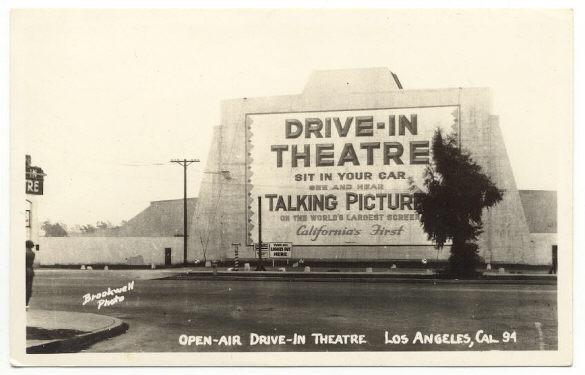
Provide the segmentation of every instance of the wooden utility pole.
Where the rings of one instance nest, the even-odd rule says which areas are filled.
[[[187,236],[188,238],[187,231],[187,167],[191,164],[195,162],[199,162],[199,159],[182,159],[184,160],[176,159],[169,161],[183,166],[184,170],[184,212],[183,223],[184,251],[184,265],[188,264],[187,263],[187,247],[188,249],[187,240]]]

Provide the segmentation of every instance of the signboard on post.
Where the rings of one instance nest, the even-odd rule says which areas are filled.
[[[292,258],[292,242],[271,242],[269,248],[269,252],[270,258],[277,258],[287,259]]]
[[[264,259],[268,259],[269,257],[269,243],[264,242],[263,241],[261,250],[262,252],[262,258]],[[255,258],[259,258],[258,245],[258,243],[255,243],[254,246]]]
[[[26,182],[26,194],[37,195],[43,195],[43,180],[35,180],[27,179]]]
[[[30,165],[31,159],[29,155],[26,155],[26,163],[25,176],[26,180],[25,191],[26,194],[35,195],[43,195],[44,179],[45,174],[42,168]]]

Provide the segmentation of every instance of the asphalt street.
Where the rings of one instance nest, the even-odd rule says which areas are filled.
[[[30,308],[93,313],[117,317],[130,325],[126,334],[92,345],[86,352],[245,351],[300,351],[499,350],[553,350],[557,348],[557,298],[556,285],[484,284],[453,283],[449,284],[418,283],[379,283],[187,280],[155,280],[150,277],[162,277],[157,271],[143,270],[93,271],[44,269],[37,271]],[[101,304],[96,296],[90,302],[86,296],[125,286],[132,282],[132,288],[118,293],[115,302],[112,294],[107,296]]]

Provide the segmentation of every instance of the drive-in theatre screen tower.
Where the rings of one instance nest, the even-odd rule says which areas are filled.
[[[489,263],[545,264],[551,256],[539,252],[531,241],[529,229],[496,116],[492,113],[491,92],[486,88],[460,88],[404,90],[395,74],[384,68],[314,72],[301,95],[223,100],[221,107],[221,124],[216,127],[200,191],[199,202],[189,233],[189,259],[228,260],[234,257],[231,243],[241,243],[239,258],[255,258],[254,243],[258,243],[258,197],[262,197],[262,243],[292,243],[292,258],[309,260],[356,261],[446,259],[450,249],[436,250],[422,229],[416,212],[417,198],[409,188],[409,179],[421,186],[424,171],[430,160],[430,144],[436,128],[458,133],[461,147],[472,155],[499,188],[505,191],[503,201],[484,213],[484,232],[479,239],[480,255]]]

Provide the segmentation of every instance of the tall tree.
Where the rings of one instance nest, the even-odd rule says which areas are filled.
[[[424,230],[438,249],[442,248],[447,241],[452,241],[449,264],[445,274],[449,277],[472,277],[477,275],[476,268],[479,262],[477,239],[483,230],[482,213],[484,208],[490,208],[503,199],[503,191],[497,188],[487,175],[483,173],[481,167],[473,161],[469,154],[460,150],[455,133],[444,137],[440,129],[437,129],[432,140],[432,163],[426,168],[424,176],[424,190],[417,187],[411,179],[411,189],[417,192],[417,211],[421,216],[421,222]]]
[[[94,233],[96,232],[96,228],[92,225],[90,224],[86,224],[88,225],[84,225],[80,226],[80,229],[81,233],[88,234]]]
[[[64,237],[68,235],[65,224],[58,223],[54,223],[54,224],[47,220],[41,225],[41,229],[45,232],[45,236],[48,237]]]

